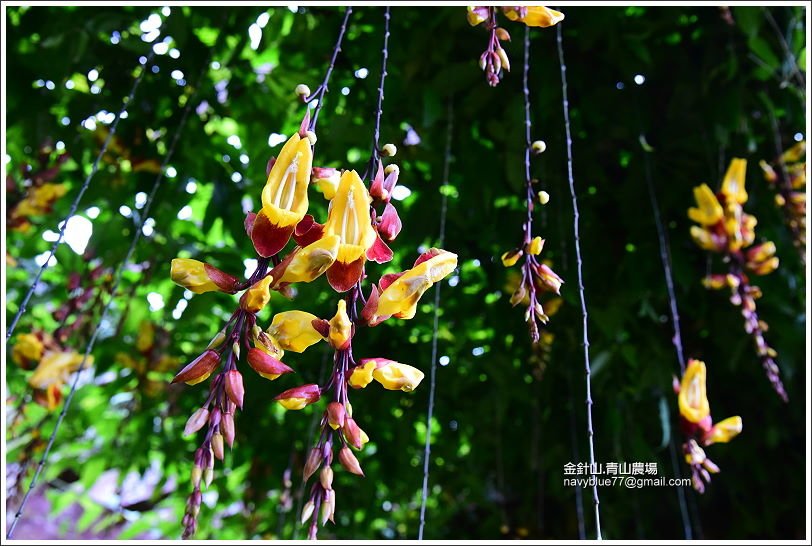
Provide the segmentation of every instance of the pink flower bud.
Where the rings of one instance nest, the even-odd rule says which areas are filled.
[[[211,439],[212,450],[216,458],[220,460],[224,460],[224,442],[223,435],[219,433],[215,433]]]
[[[242,409],[244,397],[244,388],[242,374],[237,370],[230,370],[225,374],[224,383],[226,392],[231,401],[232,401],[241,409]]]
[[[235,426],[233,413],[224,413],[221,418],[220,429],[223,435],[225,442],[230,446],[228,447],[233,447],[235,436]]]
[[[348,446],[343,446],[339,452],[339,461],[346,470],[353,474],[364,477],[364,475],[359,462]]]
[[[381,217],[380,224],[378,227],[378,232],[385,241],[393,241],[401,231],[402,227],[402,223],[399,217],[396,208],[390,203],[387,204]]]
[[[333,475],[333,469],[329,466],[324,466],[321,471],[319,479],[320,483],[324,489],[328,491],[332,489]]]
[[[280,375],[293,372],[294,370],[272,356],[258,348],[251,348],[248,352],[247,359],[250,366],[260,375],[268,379],[273,380],[280,376]]]
[[[185,382],[190,385],[199,383],[207,379],[220,363],[220,355],[212,350],[206,350],[199,356],[179,372],[174,378],[171,383]]]
[[[327,411],[328,424],[335,430],[344,426],[346,413],[343,404],[333,401],[328,404]]]
[[[184,431],[183,435],[190,435],[200,430],[207,422],[209,415],[209,411],[205,408],[200,408],[192,414],[185,425]]]
[[[345,421],[343,428],[344,435],[348,443],[357,449],[361,449],[363,445],[361,435],[361,431],[354,419],[348,417]]]
[[[318,469],[322,461],[321,452],[319,448],[315,447],[310,450],[304,466],[303,473],[303,478],[306,482]]]

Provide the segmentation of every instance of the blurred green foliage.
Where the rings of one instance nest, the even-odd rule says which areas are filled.
[[[687,491],[696,535],[718,539],[795,539],[804,537],[805,362],[806,300],[803,269],[756,163],[776,156],[771,117],[776,118],[783,148],[804,128],[804,98],[805,20],[803,7],[648,7],[568,7],[563,24],[592,356],[596,457],[599,462],[658,462],[660,475],[674,475],[667,443],[678,431],[671,375],[678,373],[658,245],[645,184],[641,134],[649,144],[655,185],[671,244],[686,354],[707,361],[710,404],[715,416],[742,415],[745,431],[730,444],[711,447],[708,453],[723,470],[702,497]],[[78,501],[85,510],[77,525],[94,530],[127,519],[123,536],[179,537],[195,439],[182,437],[183,422],[205,398],[205,387],[166,386],[173,372],[152,373],[150,389],[115,357],[120,352],[132,354],[139,323],[150,319],[170,332],[166,353],[187,362],[203,349],[236,303],[221,293],[187,298],[168,278],[172,257],[195,257],[241,276],[253,249],[243,230],[242,200],[258,205],[273,134],[291,135],[305,110],[292,91],[302,81],[315,89],[323,77],[343,14],[338,8],[184,7],[70,7],[7,7],[6,169],[18,185],[43,142],[60,143],[71,156],[57,178],[72,188],[27,234],[7,233],[6,317],[12,317],[37,268],[34,258],[51,248],[41,233],[57,228],[98,152],[100,140],[84,119],[100,128],[130,90],[140,57],[165,40],[118,128],[123,153],[109,154],[80,204],[80,213],[99,207],[85,256],[62,244],[17,332],[55,329],[52,311],[68,297],[67,276],[99,263],[113,268],[122,260],[133,234],[139,192],[149,192],[156,174],[132,168],[134,159],[162,161],[181,117],[188,90],[203,70],[192,110],[151,213],[153,230],[140,243],[95,352],[95,380],[80,387],[45,470],[55,513]],[[537,213],[537,229],[564,284],[564,304],[548,325],[556,340],[543,370],[531,351],[521,309],[511,309],[500,254],[521,241],[524,140],[521,91],[522,25],[505,21],[514,69],[497,88],[488,88],[476,63],[487,34],[466,24],[464,8],[395,7],[380,139],[398,144],[402,183],[413,193],[398,205],[404,226],[392,265],[367,267],[373,277],[410,266],[420,246],[436,244],[448,105],[453,101],[454,123],[445,248],[460,254],[459,270],[443,286],[438,346],[447,365],[438,367],[426,538],[577,538],[575,489],[563,485],[563,464],[587,460],[581,326],[567,181],[556,29],[532,29],[532,135],[548,144],[532,170],[553,200]],[[320,346],[286,359],[298,373],[271,383],[246,372],[246,408],[237,416],[237,438],[204,503],[198,539],[299,538],[300,469],[320,407],[285,414],[271,399],[283,389],[322,378],[329,355]],[[321,531],[322,538],[415,538],[418,524],[428,379],[412,395],[370,388],[352,393],[356,417],[373,440],[359,456],[367,478],[336,472],[337,524]],[[747,210],[760,218],[756,236],[776,241],[782,267],[757,283],[766,294],[759,302],[791,401],[785,406],[770,390],[736,308],[699,284],[709,264],[687,235],[691,188],[705,181],[716,188],[731,157],[749,158]],[[372,137],[382,38],[382,8],[356,7],[320,118],[315,164],[364,170]],[[682,527],[675,488],[601,489],[603,536],[610,538],[682,539]],[[429,370],[433,300],[427,293],[414,321],[390,321],[357,337],[356,355],[386,356]],[[153,464],[161,471],[152,502],[118,511],[103,509],[84,495],[104,470],[143,472]],[[293,303],[276,296],[261,318],[295,306],[329,318],[336,304],[323,279],[300,289]],[[27,373],[9,363],[6,380],[10,407],[28,392]],[[160,36],[146,44],[140,23],[161,16]],[[7,464],[18,460],[26,438],[8,438]],[[42,419],[44,410],[29,403],[21,431]],[[281,504],[286,468],[292,471],[291,507]],[[324,219],[327,203],[314,192],[310,211]],[[268,14],[255,48],[249,27]],[[418,145],[402,144],[409,126],[421,137]],[[585,491],[587,535],[595,528]],[[88,336],[79,333],[71,343],[80,352]],[[149,305],[150,293],[161,294],[163,307]],[[43,436],[53,430],[52,418],[44,420]]]

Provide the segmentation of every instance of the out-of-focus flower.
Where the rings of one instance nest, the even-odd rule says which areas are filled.
[[[26,368],[36,362],[39,362],[42,357],[44,349],[44,344],[37,335],[29,333],[17,336],[16,342],[12,350],[12,360],[19,366]]]
[[[325,198],[329,200],[333,199],[338,188],[341,176],[341,172],[336,168],[312,167],[311,183],[323,194]]]

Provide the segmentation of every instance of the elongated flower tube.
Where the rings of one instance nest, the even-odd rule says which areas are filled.
[[[370,359],[376,361],[376,366],[372,374],[374,379],[383,386],[386,390],[400,390],[406,392],[411,392],[418,386],[424,377],[424,373],[415,367],[387,359]],[[362,360],[362,365],[365,361],[366,360]]]
[[[432,249],[417,259],[414,267],[400,275],[397,279],[382,290],[377,302],[377,308],[374,313],[377,317],[394,316],[398,318],[409,319],[413,318],[416,312],[417,302],[426,290],[452,272],[457,267],[457,254],[438,249]]]
[[[262,208],[257,214],[250,231],[251,239],[258,254],[263,257],[270,257],[282,250],[289,240],[297,224],[306,214],[308,207],[307,189],[310,181],[312,164],[312,151],[310,141],[296,133],[286,143],[273,165],[261,195]]]
[[[553,26],[564,19],[564,14],[543,6],[511,7],[502,7],[507,18],[513,21],[521,22],[530,27],[541,27],[543,28]]]
[[[213,291],[219,291],[229,293],[237,292],[238,279],[206,263],[194,259],[176,258],[171,261],[170,277],[173,282],[197,294]]]
[[[367,252],[376,243],[377,235],[371,224],[370,206],[371,198],[359,175],[354,170],[344,172],[335,195],[331,201],[327,221],[324,226],[324,236],[337,235],[340,239],[336,260],[327,271],[328,282],[337,292],[345,292],[355,285],[362,276]]]
[[[312,322],[319,319],[315,315],[302,311],[294,310],[276,314],[267,332],[282,349],[300,353],[312,345],[323,339],[320,333],[312,326]]]

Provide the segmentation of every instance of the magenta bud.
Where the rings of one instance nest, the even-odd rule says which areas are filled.
[[[339,461],[346,470],[353,474],[364,477],[364,475],[359,462],[348,446],[343,446],[339,452]]]
[[[173,379],[171,383],[186,382],[187,384],[194,385],[206,379],[216,369],[220,362],[220,355],[212,350],[206,350],[199,356],[180,371]]]
[[[233,447],[235,436],[235,428],[234,417],[233,413],[224,413],[221,420],[220,427],[221,432],[225,441],[229,446],[229,447]]]
[[[205,408],[200,408],[190,416],[185,426],[183,434],[186,435],[190,435],[200,430],[207,422],[209,415],[209,411]]]

